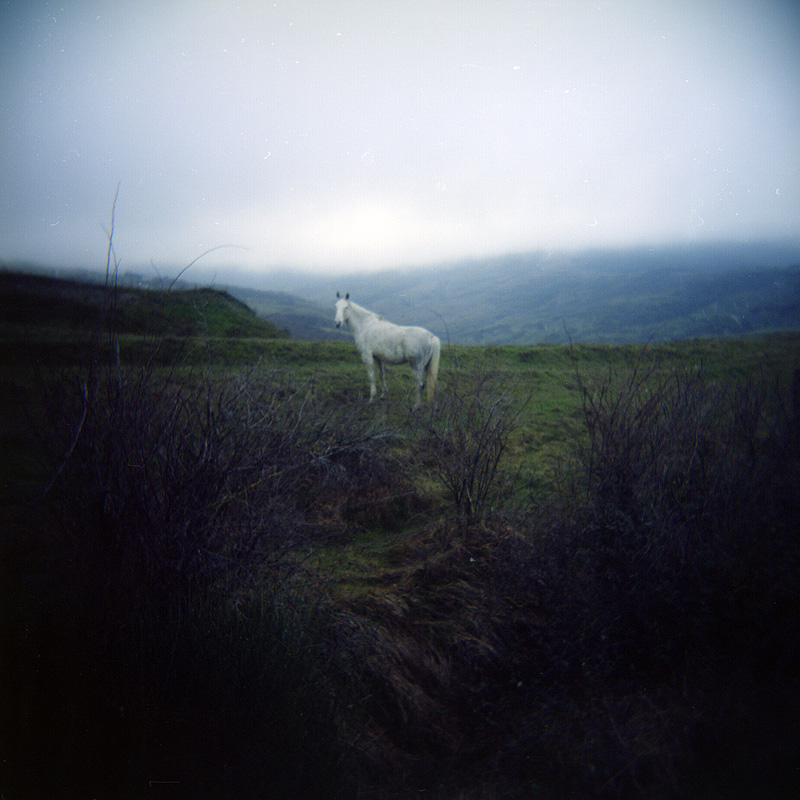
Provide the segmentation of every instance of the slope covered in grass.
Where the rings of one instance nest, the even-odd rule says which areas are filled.
[[[209,288],[192,290],[178,289],[167,291],[120,287],[112,290],[102,285],[18,273],[0,272],[0,320],[6,331],[17,329],[29,332],[51,329],[71,332],[94,331],[102,324],[120,334],[135,334],[225,337],[252,337],[273,338],[287,336],[284,331],[257,316],[253,310],[224,291]]]

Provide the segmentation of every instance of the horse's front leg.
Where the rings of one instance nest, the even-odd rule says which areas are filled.
[[[375,359],[377,362],[379,370],[382,388],[382,396],[386,397],[388,393],[388,388],[384,364],[382,360]]]
[[[371,354],[368,358],[364,358],[364,363],[366,368],[370,389],[370,394],[369,403],[373,402],[377,393],[375,379],[375,372],[374,367],[375,363]]]

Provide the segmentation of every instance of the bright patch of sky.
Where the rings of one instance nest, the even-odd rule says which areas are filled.
[[[214,247],[206,262],[258,270],[286,266],[317,270],[380,268],[500,254],[513,251],[723,240],[800,239],[800,7],[792,0],[461,0],[242,2],[11,0],[0,4],[0,260],[26,259],[53,265],[104,266],[111,202],[120,184],[114,242],[124,265],[182,265]]]

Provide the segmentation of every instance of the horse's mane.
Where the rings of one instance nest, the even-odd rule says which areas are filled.
[[[359,305],[353,301],[349,301],[352,306],[361,311],[365,312],[370,315],[379,320],[385,320],[384,316],[378,313]]]

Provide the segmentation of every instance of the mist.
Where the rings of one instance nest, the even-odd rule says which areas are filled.
[[[114,241],[117,256],[130,267],[166,270],[202,257],[209,268],[264,274],[279,268],[328,273],[425,265],[543,248],[554,250],[729,241],[800,240],[800,103],[799,10],[788,0],[713,2],[407,2],[301,2],[183,3],[169,2],[7,2],[0,7],[0,260],[100,268],[105,263],[112,199],[119,184]]]

